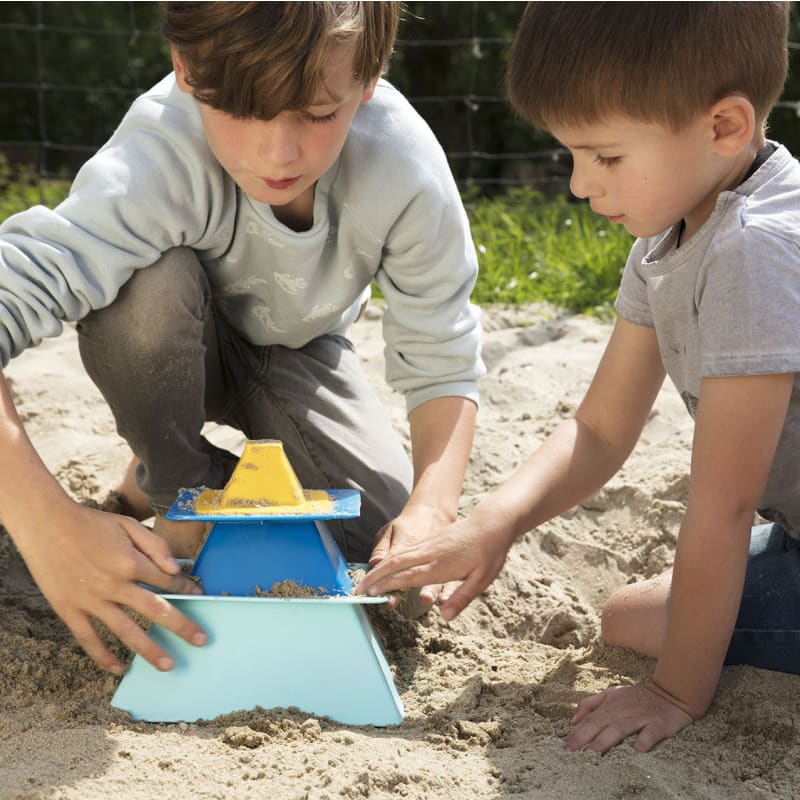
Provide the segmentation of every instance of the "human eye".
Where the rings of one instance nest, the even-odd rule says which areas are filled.
[[[618,156],[610,157],[605,157],[598,154],[593,161],[600,166],[611,167],[618,163],[622,158]]]
[[[304,118],[313,124],[323,124],[331,122],[335,120],[338,112],[334,111],[325,115],[316,115],[309,112],[304,112]]]

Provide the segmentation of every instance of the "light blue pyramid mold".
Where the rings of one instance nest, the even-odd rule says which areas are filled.
[[[186,495],[178,498],[167,516],[174,519],[206,519],[214,522],[191,573],[203,583],[205,595],[163,595],[184,614],[197,622],[209,634],[206,646],[194,647],[161,626],[152,625],[149,635],[172,655],[176,665],[170,672],[160,672],[137,654],[111,700],[112,706],[128,711],[134,719],[155,722],[191,722],[243,710],[297,707],[301,711],[349,725],[391,726],[402,722],[404,710],[383,651],[363,606],[388,601],[386,597],[353,596],[349,568],[323,519],[359,516],[361,506],[358,491],[332,492],[331,513],[309,517],[200,517],[191,513]],[[290,598],[255,596],[285,579],[309,587],[324,597]]]

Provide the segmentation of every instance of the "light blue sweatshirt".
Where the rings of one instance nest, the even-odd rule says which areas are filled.
[[[388,303],[383,323],[387,383],[406,397],[408,410],[435,397],[456,396],[478,400],[477,380],[482,374],[479,310],[468,301],[477,275],[477,261],[464,209],[443,152],[430,129],[400,93],[382,79],[372,99],[358,109],[340,157],[316,185],[313,226],[298,233],[278,222],[269,206],[249,199],[217,162],[206,143],[195,99],[179,90],[171,74],[135,101],[111,138],[81,169],[66,200],[53,210],[38,206],[8,218],[0,228],[0,359],[3,365],[29,346],[61,333],[63,320],[75,320],[112,302],[133,271],[151,265],[167,250],[178,245],[194,248],[205,266],[218,303],[230,323],[252,344],[297,347],[324,333],[346,333],[375,279]]]

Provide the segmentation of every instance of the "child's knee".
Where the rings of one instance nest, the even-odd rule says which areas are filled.
[[[610,646],[625,647],[648,656],[657,657],[666,632],[667,620],[667,603],[672,574],[668,573],[655,578],[623,586],[611,595],[604,606],[601,615],[601,635],[603,643]]]
[[[112,342],[116,352],[125,352],[134,347],[138,357],[149,358],[153,352],[158,353],[179,334],[178,329],[187,322],[192,326],[204,315],[209,295],[207,278],[194,252],[187,248],[176,248],[166,252],[154,265],[135,271],[113,302],[104,308],[93,311],[78,324],[78,333],[82,343],[97,343],[105,347]]]
[[[601,636],[603,643],[612,646],[624,646],[625,631],[629,621],[628,616],[631,585],[623,587],[612,594],[604,604],[601,614]]]

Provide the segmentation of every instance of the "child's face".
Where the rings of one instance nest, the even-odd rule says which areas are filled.
[[[239,119],[200,102],[198,106],[207,141],[217,160],[246,194],[254,200],[301,213],[310,209],[316,182],[336,161],[344,144],[352,120],[360,104],[370,99],[374,91],[376,80],[366,86],[353,75],[353,47],[343,45],[333,50],[324,70],[324,86],[319,89],[311,105],[301,110],[284,110],[271,120]],[[177,55],[173,54],[178,84],[185,91],[192,91],[185,81],[186,73]]]
[[[652,236],[662,232],[683,219],[686,223],[685,238],[689,238],[705,221],[713,210],[717,195],[730,181],[725,165],[713,150],[713,134],[705,118],[699,118],[678,133],[657,124],[650,124],[622,117],[578,127],[554,126],[550,131],[573,155],[573,169],[570,188],[577,197],[588,198],[593,211],[621,224],[636,237]]]

